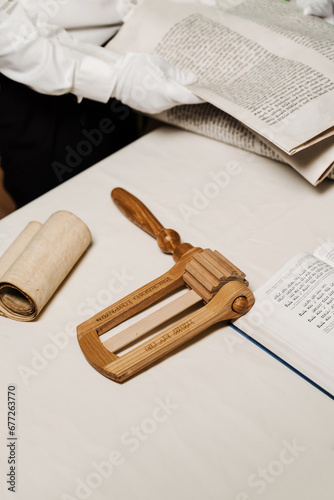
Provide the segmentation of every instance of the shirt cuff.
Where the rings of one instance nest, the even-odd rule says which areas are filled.
[[[91,56],[86,56],[79,61],[75,72],[73,93],[78,97],[79,103],[82,98],[86,98],[106,103],[110,99],[112,91],[114,87],[116,79],[116,75],[112,65]]]

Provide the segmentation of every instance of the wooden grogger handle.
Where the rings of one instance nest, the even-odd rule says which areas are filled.
[[[152,236],[157,239],[158,246],[163,252],[172,254],[175,261],[179,260],[181,256],[194,247],[188,243],[182,243],[179,234],[172,229],[165,229],[162,225],[145,205],[133,195],[122,188],[116,188],[111,192],[111,196],[114,202],[119,209],[129,220]]]

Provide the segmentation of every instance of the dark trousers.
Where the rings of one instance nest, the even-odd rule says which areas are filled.
[[[106,104],[84,99],[78,104],[76,97],[70,94],[59,96],[51,96],[38,93],[19,83],[13,81],[0,74],[0,143],[1,165],[4,172],[4,185],[16,203],[20,207],[113,153],[137,138],[136,121],[134,113],[126,106],[118,101],[112,99]]]

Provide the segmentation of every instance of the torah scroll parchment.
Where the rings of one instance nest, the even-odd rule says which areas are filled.
[[[91,243],[91,234],[86,224],[69,211],[58,211],[50,216],[43,225],[38,222],[31,222],[22,232],[0,259],[0,314],[9,318],[21,321],[30,321],[35,319],[73,267]]]

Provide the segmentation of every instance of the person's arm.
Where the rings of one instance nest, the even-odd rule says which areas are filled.
[[[179,104],[188,104],[201,102],[184,85],[194,83],[196,79],[193,75],[179,70],[158,56],[147,54],[128,54],[124,57],[113,54],[107,50],[78,42],[68,35],[65,31],[53,26],[37,27],[20,3],[0,0],[0,71],[10,79],[24,84],[41,93],[56,95],[72,93],[81,98],[88,98],[106,103],[110,97],[114,97],[140,111],[151,113],[156,113]]]
[[[111,89],[114,84],[114,73],[111,65],[96,58],[80,52],[78,43],[77,50],[61,45],[56,35],[52,37],[47,37],[40,34],[38,29],[25,11],[20,3],[16,2],[0,1],[0,70],[4,75],[13,80],[26,85],[41,93],[53,95],[59,95],[70,92],[76,95],[104,102],[110,98]]]

